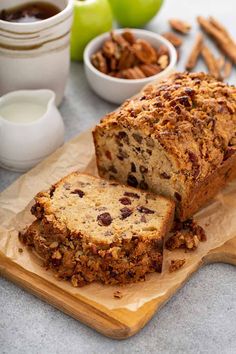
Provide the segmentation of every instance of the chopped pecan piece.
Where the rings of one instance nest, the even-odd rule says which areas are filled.
[[[225,152],[224,155],[223,161],[227,160],[229,158],[234,154],[236,153],[236,147],[228,147]]]
[[[171,260],[171,262],[169,266],[169,272],[174,272],[180,269],[185,264],[186,260],[184,259],[177,259],[175,260]]]
[[[54,249],[58,247],[59,243],[56,241],[55,241],[51,243],[49,247],[49,248]]]
[[[173,250],[181,248],[192,251],[196,249],[198,246],[199,242],[207,241],[206,240],[206,235],[204,229],[200,226],[196,224],[193,220],[188,220],[182,223],[176,223],[173,230],[173,235],[167,240],[166,244],[166,248],[169,250]]]
[[[52,255],[52,259],[59,260],[62,258],[62,255],[59,250],[56,250]]]

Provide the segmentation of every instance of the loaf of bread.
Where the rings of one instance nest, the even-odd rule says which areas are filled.
[[[158,84],[152,84],[144,88],[140,94],[125,102],[119,109],[105,117],[93,132],[96,151],[98,171],[101,177],[118,181],[125,184],[172,198],[177,204],[177,217],[181,220],[185,220],[190,217],[222,188],[225,183],[236,176],[236,89],[203,73],[176,73],[166,80]]]
[[[21,241],[33,248],[40,257],[44,260],[46,265],[54,270],[59,277],[71,280],[73,286],[81,286],[94,281],[99,281],[106,284],[123,284],[143,279],[146,274],[153,272],[161,272],[163,255],[164,239],[172,224],[174,213],[174,203],[168,199],[91,176],[78,173],[72,173],[51,187],[48,191],[39,193],[35,199],[35,204],[32,208],[32,213],[38,218],[26,231],[20,234]]]

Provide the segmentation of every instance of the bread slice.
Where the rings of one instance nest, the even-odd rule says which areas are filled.
[[[36,203],[32,208],[32,213],[38,218],[25,232],[20,234],[20,239],[26,244],[34,248],[37,253],[44,259],[46,264],[56,271],[59,277],[71,279],[73,286],[80,286],[93,281],[100,281],[107,284],[126,283],[143,279],[147,273],[156,272],[161,272],[162,266],[164,239],[172,224],[174,212],[174,203],[167,199],[129,187],[124,186],[95,177],[75,172],[64,178],[54,185],[48,191],[39,193],[35,199]]]
[[[94,130],[94,137],[99,175],[104,178],[110,179],[171,198],[176,201],[176,209],[178,218],[185,220],[190,217],[222,188],[226,182],[236,177],[236,88],[218,81],[212,77],[203,73],[176,73],[166,80],[162,82],[149,85],[132,99],[126,101],[120,108],[104,117]]]

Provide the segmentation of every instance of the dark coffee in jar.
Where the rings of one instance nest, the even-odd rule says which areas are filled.
[[[4,9],[0,11],[0,19],[5,21],[12,22],[23,23],[36,22],[44,20],[49,18],[57,14],[61,11],[58,7],[51,3],[47,2],[29,2],[31,3],[26,3],[16,7],[7,9]]]

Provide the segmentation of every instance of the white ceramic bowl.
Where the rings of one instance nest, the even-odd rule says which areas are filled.
[[[0,20],[0,96],[12,91],[26,89],[52,89],[56,94],[56,103],[59,105],[63,97],[70,64],[70,30],[72,22],[74,0],[49,0],[49,2],[59,7],[61,11],[56,15],[42,21],[25,23],[9,22]],[[14,7],[28,1],[17,0],[0,0],[0,10]],[[37,0],[31,0],[28,2],[37,2]]]
[[[86,76],[91,87],[99,96],[108,101],[117,104],[121,104],[126,99],[133,96],[141,90],[143,86],[153,81],[160,81],[174,72],[177,60],[177,53],[174,47],[170,42],[160,35],[149,31],[137,29],[132,29],[132,31],[137,38],[144,39],[151,43],[156,49],[161,45],[165,45],[169,52],[170,62],[167,68],[163,71],[153,76],[142,79],[137,79],[133,80],[114,78],[102,73],[95,68],[91,62],[91,56],[101,48],[104,41],[110,37],[109,33],[102,34],[91,41],[87,46],[84,53],[84,61]],[[115,33],[122,33],[125,29],[115,30]]]

